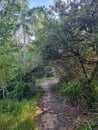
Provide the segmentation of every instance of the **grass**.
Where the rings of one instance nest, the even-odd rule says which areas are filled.
[[[18,100],[13,99],[15,100],[12,99],[14,98],[10,99],[0,100],[0,130],[37,130],[38,123],[35,120],[36,116],[38,116],[42,111],[39,109],[37,105],[40,98],[42,94],[42,92],[39,86],[35,92],[34,90],[35,95],[31,98],[28,100],[24,99],[20,101]],[[48,80],[54,79],[54,77],[48,77],[50,78],[46,78],[38,79],[37,83],[37,87],[38,86],[42,83]]]
[[[75,104],[77,103],[82,107],[92,108],[90,107],[94,106],[92,105],[98,102],[98,86],[97,82],[95,85],[95,82],[92,82],[92,84],[88,84],[87,80],[84,78],[79,78],[72,80],[67,83],[66,82],[62,84],[60,89],[59,92],[61,96],[65,98],[72,103],[76,103]]]
[[[86,119],[82,119],[78,118],[78,126],[75,127],[74,130],[93,130],[94,126],[95,128],[95,123],[94,122],[89,120],[89,121]]]
[[[37,126],[37,122],[36,124],[35,120],[37,109],[37,104],[40,97],[40,93],[39,93],[35,96],[36,97],[30,100],[24,100],[20,102],[18,101],[4,100],[0,100],[0,130],[34,130]]]

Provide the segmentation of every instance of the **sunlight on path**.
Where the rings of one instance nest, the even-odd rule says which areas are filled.
[[[38,119],[39,121],[39,125],[38,130],[74,130],[74,128],[77,124],[77,120],[79,116],[79,113],[76,107],[73,107],[69,104],[64,101],[59,99],[58,96],[55,95],[56,93],[52,91],[51,87],[54,83],[56,87],[56,85],[59,81],[59,78],[53,78],[55,79],[48,80],[41,84],[41,87],[44,92],[43,96],[40,100],[39,105],[39,112],[40,110]]]

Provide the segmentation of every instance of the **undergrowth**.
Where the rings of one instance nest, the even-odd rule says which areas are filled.
[[[35,119],[37,108],[37,103],[40,97],[40,93],[41,92],[37,93],[35,97],[33,99],[27,100],[18,101],[6,100],[1,100],[0,103],[0,130],[35,130],[33,129],[37,127],[37,123],[34,121]]]
[[[89,108],[95,103],[98,102],[98,86],[97,82],[94,81],[90,84],[88,84],[87,80],[84,78],[77,78],[79,79],[72,80],[67,83],[63,83],[61,86],[60,90],[59,91],[60,95],[68,100],[72,103],[77,103],[83,107],[83,106]]]
[[[78,123],[78,126],[75,127],[74,130],[93,130],[93,129],[95,125],[95,123],[94,122],[82,119],[79,118],[78,121],[79,125]]]
[[[33,130],[37,127],[37,123],[35,122],[35,118],[37,110],[37,105],[38,101],[40,98],[42,94],[41,88],[35,83],[35,78],[31,76],[27,78],[25,79],[27,80],[20,80],[13,82],[12,81],[6,89],[5,98],[6,99],[0,100],[0,130]]]
[[[98,82],[96,80],[92,81],[93,82],[89,84],[86,78],[77,78],[77,79],[69,81],[68,83],[64,83],[62,84],[60,89],[59,90],[60,95],[64,98],[68,100],[70,102],[75,105],[78,105],[82,107],[80,108],[88,108],[89,110],[93,108],[93,110],[97,110],[96,109],[98,106],[96,107],[95,104],[97,104],[98,105]],[[98,111],[95,113],[97,116],[96,118],[95,115],[93,119],[92,116],[88,118],[92,119],[92,121],[88,121],[84,119],[83,120],[81,119],[78,120],[78,124],[80,124],[74,129],[77,130],[94,130],[92,129],[96,127],[96,119],[98,119]],[[94,111],[93,113],[90,114],[93,115],[94,115]]]
[[[18,100],[29,99],[27,100],[31,99],[36,96],[36,94],[40,91],[41,91],[40,87],[37,85],[36,84],[35,79],[32,75],[31,77],[26,78],[26,80],[24,81],[20,79],[20,80],[15,82],[11,82],[9,85],[9,87],[7,87],[5,91],[6,93],[6,97],[12,100],[13,99],[14,100]]]

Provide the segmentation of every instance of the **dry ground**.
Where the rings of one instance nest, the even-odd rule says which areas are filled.
[[[51,86],[51,85],[55,84],[60,81],[59,80],[58,78],[54,78],[56,79],[46,81],[42,84],[42,88],[44,92],[43,96],[40,101],[39,103],[39,107],[42,112],[39,117],[39,126],[38,130],[74,130],[74,128],[77,124],[79,117],[81,117],[82,119],[83,113],[84,112],[82,112],[78,109],[79,108],[75,106],[73,107],[72,105],[65,101],[61,100],[58,96],[55,91],[52,91]],[[80,114],[81,112],[82,114]],[[56,88],[56,85],[55,86]]]

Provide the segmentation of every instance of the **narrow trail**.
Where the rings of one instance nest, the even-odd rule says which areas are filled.
[[[58,80],[56,77],[55,79],[47,81],[42,84],[42,88],[44,92],[42,99],[40,101],[39,106],[42,111],[43,111],[41,115],[40,116],[40,122],[39,120],[40,124],[38,130],[74,130],[74,126],[78,125],[77,124],[78,112],[79,111],[75,109],[77,108],[72,107],[67,103],[63,101],[58,99],[58,98],[55,94],[55,92],[52,92],[51,89],[50,90],[52,84],[56,84],[58,81]]]

